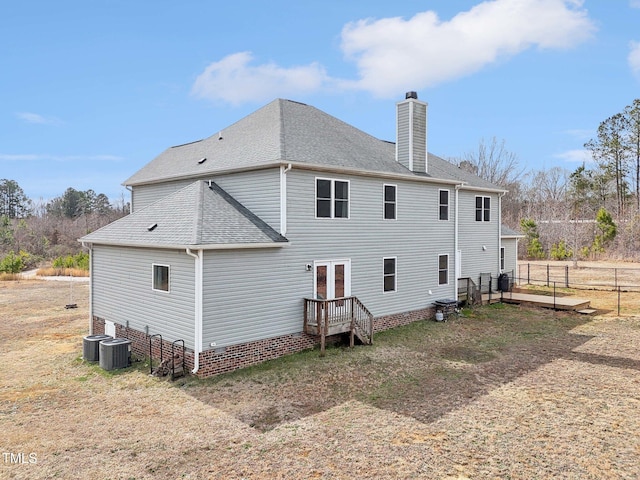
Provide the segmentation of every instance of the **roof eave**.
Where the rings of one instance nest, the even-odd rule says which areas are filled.
[[[290,245],[289,241],[275,242],[251,243],[215,244],[164,244],[166,245],[129,242],[109,241],[101,241],[82,239],[77,240],[85,246],[99,245],[108,246],[113,246],[129,248],[149,248],[163,250],[219,250],[250,249],[279,248]]]

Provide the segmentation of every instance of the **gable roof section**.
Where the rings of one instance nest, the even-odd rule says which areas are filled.
[[[526,236],[525,235],[514,230],[503,224],[501,226],[501,237],[504,238],[523,238]]]
[[[136,247],[177,248],[201,248],[205,249],[228,248],[282,246],[289,242],[271,227],[241,204],[216,184],[212,182],[210,187],[203,181],[197,181],[145,208],[133,213],[81,238],[81,242]]]
[[[428,174],[415,174],[395,160],[395,144],[374,137],[312,106],[289,100],[277,99],[212,136],[195,142],[169,148],[125,181],[125,185],[135,186],[191,177],[202,178],[234,170],[255,169],[290,163],[303,166],[329,168],[359,172],[376,173],[447,180],[466,184],[473,187],[497,190],[503,190],[476,176],[463,171],[456,166],[436,156],[428,154]]]

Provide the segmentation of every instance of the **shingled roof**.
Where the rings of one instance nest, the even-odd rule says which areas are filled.
[[[283,246],[289,241],[242,205],[215,183],[208,184],[203,181],[196,181],[188,186],[144,208],[114,222],[81,238],[82,242],[124,246],[170,248],[226,248],[242,246]]]
[[[277,99],[228,127],[205,139],[169,148],[125,181],[124,185],[133,186],[186,178],[205,178],[230,171],[260,168],[286,163],[351,171],[437,179],[463,183],[472,187],[497,190],[502,189],[432,154],[428,154],[428,171],[426,175],[414,173],[395,160],[395,143],[378,139],[312,106],[289,100]]]

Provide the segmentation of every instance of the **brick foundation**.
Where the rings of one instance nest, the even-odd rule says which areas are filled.
[[[317,337],[303,333],[296,333],[252,342],[224,347],[217,349],[210,349],[200,353],[198,376],[203,378],[235,370],[253,365],[289,354],[312,348],[320,342]],[[378,332],[412,323],[416,321],[433,318],[434,313],[433,307],[374,318],[374,332]],[[141,358],[149,357],[149,336],[143,332],[116,323],[116,336],[132,340],[132,353]],[[93,334],[102,334],[105,330],[105,320],[99,317],[93,316]],[[194,351],[186,348],[185,359],[185,368],[192,372],[194,366]],[[154,337],[152,344],[152,354],[154,359],[160,359],[160,337]],[[171,354],[171,342],[162,339],[162,349],[164,358],[169,358]]]

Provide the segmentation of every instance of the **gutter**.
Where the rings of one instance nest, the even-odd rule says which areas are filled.
[[[191,373],[196,374],[199,369],[199,355],[202,351],[203,311],[203,251],[198,249],[196,254],[190,248],[186,248],[186,254],[194,258],[195,260],[195,297],[194,301],[195,305],[194,312],[194,368]]]

